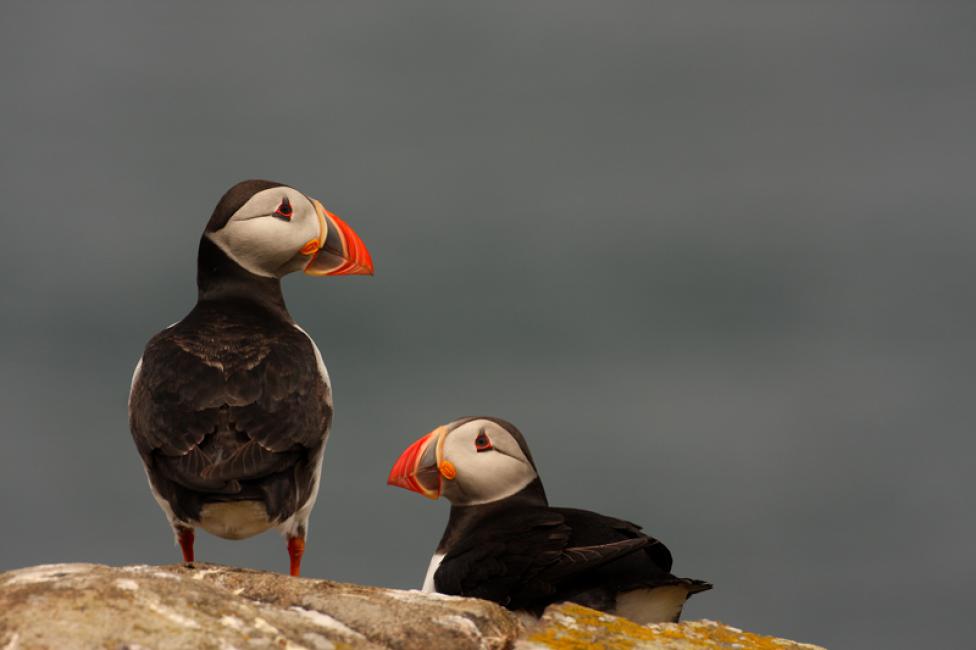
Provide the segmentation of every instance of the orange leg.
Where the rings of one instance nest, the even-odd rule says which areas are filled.
[[[194,529],[180,526],[176,528],[178,542],[181,547],[184,563],[192,563],[194,560]]]
[[[304,537],[288,537],[287,546],[290,559],[290,575],[296,577],[300,575],[300,566],[305,547],[305,541]]]

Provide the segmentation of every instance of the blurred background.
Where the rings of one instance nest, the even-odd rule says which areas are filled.
[[[633,519],[672,547],[676,573],[714,581],[715,591],[691,599],[685,614],[837,648],[965,646],[973,639],[974,435],[976,217],[976,11],[972,3],[640,2],[83,3],[5,2],[0,10],[2,237],[0,241],[0,570],[47,562],[170,563],[180,560],[168,527],[150,493],[127,428],[126,401],[131,373],[147,339],[193,307],[197,240],[219,196],[237,180],[259,176],[285,182],[321,199],[363,236],[377,265],[375,278],[288,278],[284,292],[293,315],[318,342],[333,377],[337,413],[304,567],[307,576],[407,588],[419,586],[449,509],[384,483],[401,448],[441,423],[469,413],[506,417],[526,433],[552,501]],[[282,571],[288,564],[283,541],[274,534],[232,543],[203,534],[198,559]]]

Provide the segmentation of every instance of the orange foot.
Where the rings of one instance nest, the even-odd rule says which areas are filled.
[[[192,563],[194,560],[194,541],[195,537],[193,528],[181,527],[177,527],[177,538],[183,554],[183,559],[185,563]]]
[[[300,575],[300,566],[305,547],[305,542],[304,537],[289,537],[287,543],[287,547],[290,559],[290,575],[296,577]]]

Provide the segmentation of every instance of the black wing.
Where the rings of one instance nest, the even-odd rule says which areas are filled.
[[[260,311],[200,305],[182,322],[158,334],[147,345],[130,395],[130,429],[155,488],[170,504],[179,520],[196,520],[203,503],[214,500],[257,499],[264,500],[270,516],[277,521],[288,517],[308,499],[314,486],[315,461],[327,435],[332,413],[328,386],[321,378],[311,340],[290,324]]]
[[[711,589],[712,585],[705,581],[674,576],[670,573],[672,566],[672,554],[662,542],[643,533],[640,526],[627,521],[584,510],[556,508],[574,529],[574,543],[593,543],[627,539],[640,539],[646,541],[641,551],[625,556],[596,568],[587,578],[594,584],[609,586],[614,593],[640,588],[651,588],[670,585],[680,585],[686,587],[691,594]]]
[[[578,543],[598,543],[616,540],[633,539],[645,540],[644,553],[652,564],[658,569],[666,573],[671,571],[673,559],[669,549],[660,541],[645,534],[640,526],[631,522],[584,510],[565,508],[553,508],[558,512],[564,515],[575,532],[574,541]]]
[[[710,588],[707,583],[675,577],[669,573],[672,560],[670,552],[661,542],[643,533],[638,525],[584,510],[542,507],[507,508],[482,521],[458,542],[443,559],[435,575],[435,587],[442,593],[478,597],[494,601],[514,609],[524,609],[538,614],[550,603],[570,600],[598,608],[612,607],[617,593],[637,588],[680,584],[687,585],[692,592]]]
[[[579,579],[598,567],[635,552],[648,545],[648,538],[618,539],[589,544],[574,543],[574,530],[563,513],[547,507],[527,507],[505,510],[498,515],[486,519],[459,541],[443,559],[435,575],[435,586],[439,592],[487,599],[516,609],[541,610],[546,604],[560,599]]]

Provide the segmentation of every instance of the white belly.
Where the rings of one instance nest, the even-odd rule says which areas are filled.
[[[631,620],[642,625],[650,623],[671,622],[677,620],[688,597],[688,587],[680,585],[658,587],[651,589],[638,589],[618,594],[614,614]]]
[[[216,536],[227,539],[241,539],[253,536],[265,531],[272,527],[272,523],[268,520],[267,511],[261,501],[242,501],[222,502],[205,504],[202,509],[199,521],[200,527]]]

